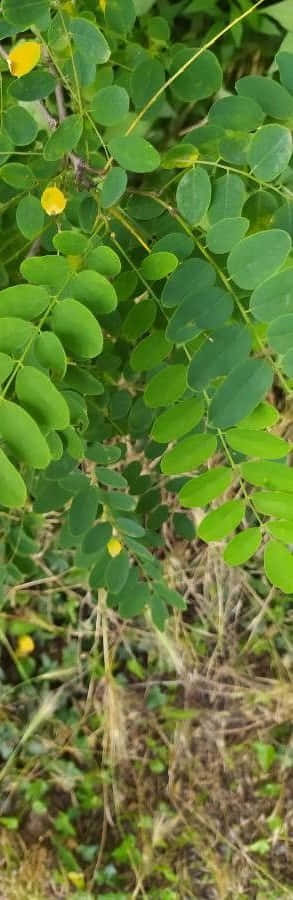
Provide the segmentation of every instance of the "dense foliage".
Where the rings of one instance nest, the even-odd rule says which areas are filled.
[[[279,404],[284,419],[293,371],[293,293],[291,200],[293,99],[292,56],[285,49],[277,53],[274,76],[246,75],[238,79],[232,94],[222,91],[222,69],[212,49],[215,37],[197,50],[190,34],[184,43],[169,42],[175,8],[163,5],[166,16],[152,16],[151,3],[109,0],[102,4],[50,4],[48,0],[4,0],[1,23],[2,59],[1,201],[3,230],[0,307],[1,402],[0,501],[14,513],[2,516],[8,562],[3,556],[2,581],[11,584],[40,574],[36,559],[41,515],[63,509],[58,547],[72,547],[73,572],[92,589],[106,588],[109,605],[128,618],[150,606],[155,623],[162,629],[169,606],[181,607],[184,600],[163,581],[159,562],[150,551],[161,544],[160,530],[169,513],[166,491],[175,496],[177,508],[205,510],[196,533],[206,542],[228,540],[222,552],[228,565],[242,565],[263,547],[267,579],[286,593],[293,591],[292,526],[293,480],[286,461],[291,446],[280,433]],[[177,527],[191,539],[195,531],[187,513],[177,514]]]

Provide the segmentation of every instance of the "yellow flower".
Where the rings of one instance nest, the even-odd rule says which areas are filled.
[[[101,9],[104,14],[105,12],[107,0],[99,0],[99,4]]]
[[[34,652],[35,646],[34,642],[30,635],[24,635],[19,638],[17,644],[16,653],[17,657],[24,658]]]
[[[20,43],[12,49],[8,57],[8,64],[11,74],[16,77],[20,77],[30,72],[39,62],[41,53],[41,47],[39,43],[33,40]]]
[[[122,545],[118,539],[114,537],[112,537],[109,541],[107,545],[108,553],[109,553],[111,557],[115,557],[119,555],[122,550]]]
[[[41,197],[41,204],[46,213],[50,216],[57,215],[63,212],[66,206],[67,201],[64,194],[57,186],[46,187]]]
[[[71,883],[78,889],[83,889],[85,885],[85,881],[84,876],[82,872],[73,871],[67,873],[68,878]]]

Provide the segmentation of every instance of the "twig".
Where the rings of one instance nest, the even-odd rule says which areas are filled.
[[[60,82],[58,82],[55,89],[55,95],[57,108],[58,112],[59,120],[60,124],[66,117],[66,110],[63,91],[62,86]]]
[[[39,251],[41,246],[41,242],[40,237],[37,237],[29,249],[27,254],[25,258],[27,259],[34,256],[38,254]]]
[[[8,57],[8,55],[2,44],[0,44],[0,57],[2,57],[7,63]]]

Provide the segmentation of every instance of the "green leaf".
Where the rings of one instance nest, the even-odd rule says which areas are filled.
[[[288,465],[281,463],[272,463],[264,461],[260,462],[249,462],[241,464],[241,472],[245,479],[251,484],[258,486],[263,486],[269,489],[279,489],[289,491],[293,491],[293,470]]]
[[[130,365],[134,371],[147,371],[153,368],[157,365],[170,353],[172,346],[170,342],[165,337],[163,331],[156,331],[142,340],[132,352],[130,356]]]
[[[124,34],[130,31],[134,24],[136,16],[136,12],[133,0],[107,0],[105,11],[105,21],[108,28],[119,34]]]
[[[184,262],[167,281],[164,287],[161,298],[163,306],[171,308],[177,306],[190,297],[194,297],[203,290],[210,287],[214,284],[216,279],[215,272],[212,266],[204,261],[199,259],[191,259]]]
[[[292,138],[289,129],[277,124],[270,124],[262,127],[252,137],[248,153],[248,160],[251,170],[255,177],[261,181],[269,182],[272,181],[285,170],[289,163],[292,153]]]
[[[92,269],[109,278],[113,277],[120,273],[121,269],[121,263],[118,254],[111,248],[105,245],[101,245],[90,251],[87,255],[87,264],[91,270]]]
[[[271,541],[265,546],[264,561],[265,572],[269,581],[276,587],[281,589],[285,593],[293,593],[293,556],[282,544],[275,541]]]
[[[53,238],[53,244],[56,249],[65,255],[78,255],[82,254],[86,251],[88,244],[88,239],[79,230],[66,230],[62,231],[58,231]]]
[[[292,60],[292,53],[287,52],[282,50],[277,53],[275,58],[279,69],[280,75],[280,79],[282,83],[291,94],[293,90]],[[291,9],[291,30],[293,30],[293,23],[292,6]],[[279,6],[281,10],[281,4],[276,4],[275,7]],[[282,2],[282,6],[286,6],[286,2]]]
[[[111,313],[117,306],[117,295],[115,289],[108,279],[101,274],[95,271],[85,269],[77,274],[71,283],[70,290],[74,298],[90,310],[94,316]]]
[[[235,476],[232,469],[225,467],[217,467],[188,481],[179,492],[179,500],[181,505],[189,508],[202,507],[218,497],[230,486]]]
[[[118,472],[114,470],[105,467],[99,466],[96,470],[97,480],[104,485],[110,486],[114,488],[123,489],[128,488],[128,483],[126,479]]]
[[[94,65],[100,65],[106,63],[110,56],[110,48],[103,34],[97,27],[95,23],[86,18],[76,17],[70,19],[70,32],[72,35],[78,52],[89,62]]]
[[[73,114],[66,117],[64,120],[50,136],[43,152],[45,160],[50,161],[58,160],[67,153],[73,150],[77,145],[81,137],[83,129],[83,121],[81,116],[77,114]]]
[[[282,0],[282,2],[278,2],[263,10],[264,13],[274,18],[285,30],[292,31],[293,29],[292,7],[291,0]]]
[[[226,439],[230,446],[238,452],[244,453],[249,456],[259,456],[265,459],[271,459],[283,457],[288,453],[290,446],[284,439],[266,432],[256,431],[248,429],[237,428],[226,433]]]
[[[8,317],[1,319],[0,338],[0,351],[7,353],[19,353],[23,348],[31,339],[35,333],[35,329],[31,322],[27,322],[20,318]]]
[[[96,517],[99,498],[99,492],[96,486],[89,484],[79,492],[74,498],[70,508],[69,517],[69,523],[70,529],[73,535],[80,535],[85,533],[92,525]]]
[[[195,539],[195,527],[189,516],[181,513],[174,513],[173,518],[173,525],[176,536],[177,537],[190,541]]]
[[[268,340],[272,348],[279,353],[283,354],[292,349],[293,343],[293,313],[280,316],[270,323],[267,334]]]
[[[124,517],[118,517],[116,520],[116,524],[117,528],[122,534],[139,539],[145,535],[145,529],[137,522],[133,519]]]
[[[89,309],[74,299],[67,299],[56,304],[53,311],[51,321],[54,330],[66,349],[75,357],[80,358],[92,358],[97,356],[102,352],[103,344],[103,338],[100,326],[99,324]]]
[[[35,140],[39,129],[35,120],[23,106],[14,105],[14,106],[9,107],[5,113],[3,123],[6,131],[15,146],[25,146],[31,143]]]
[[[0,447],[0,501],[1,505],[11,508],[16,508],[24,506],[27,495],[26,486],[21,476]]]
[[[225,503],[219,508],[211,512],[202,520],[197,533],[199,538],[207,542],[221,540],[225,537],[239,525],[243,517],[245,510],[245,505],[244,501],[238,500],[232,500]]]
[[[251,297],[250,304],[250,308],[255,318],[262,322],[269,322],[287,313],[293,313],[293,268],[288,268],[261,284],[255,289]]]
[[[31,195],[27,195],[21,199],[17,207],[16,214],[16,220],[18,228],[25,237],[30,240],[34,240],[43,230],[45,216],[40,202],[38,198]]]
[[[65,387],[79,392],[80,394],[92,396],[97,396],[104,393],[104,388],[102,383],[88,370],[75,365],[68,367],[63,383]]]
[[[234,323],[211,334],[212,340],[207,340],[194,355],[190,363],[188,374],[188,383],[191,389],[195,391],[199,391],[207,387],[210,381],[221,375],[228,375],[240,361],[247,357],[251,348],[251,338],[248,329]]]
[[[280,417],[278,411],[278,410],[266,401],[262,401],[251,414],[239,422],[239,427],[242,429],[251,429],[256,430],[269,427],[277,423]]]
[[[142,300],[138,303],[133,305],[127,314],[122,327],[122,334],[130,341],[134,341],[141,336],[144,332],[149,330],[155,321],[157,312],[157,307],[154,301],[150,297]]]
[[[164,207],[160,204],[156,198],[149,195],[147,196],[133,193],[130,197],[127,203],[127,212],[131,218],[139,220],[146,221],[158,218],[164,214]]]
[[[253,410],[269,390],[273,379],[273,372],[271,367],[265,360],[255,359],[249,359],[234,368],[224,382],[215,393],[209,411],[210,419],[216,427],[225,428],[236,424]]]
[[[253,504],[256,510],[264,515],[274,516],[291,519],[293,518],[293,495],[292,493],[277,491],[265,491],[254,493],[252,496]]]
[[[5,381],[12,371],[14,367],[14,362],[9,355],[4,353],[0,352],[0,385]]]
[[[239,176],[228,172],[226,174],[215,181],[213,189],[212,202],[209,209],[208,218],[211,226],[220,220],[229,218],[240,217],[242,209],[246,196],[245,184]]]
[[[140,61],[134,70],[131,77],[130,88],[131,98],[136,109],[140,110],[157,92],[163,86],[165,79],[165,71],[161,62],[155,57],[149,55],[149,57]]]
[[[239,287],[251,290],[273,274],[278,268],[279,270],[286,260],[291,248],[291,239],[287,232],[276,229],[271,229],[268,231],[263,231],[245,238],[234,247],[229,255],[227,263],[229,274],[234,281]]]
[[[209,111],[209,121],[217,124],[228,131],[253,131],[260,127],[264,120],[264,113],[259,104],[252,98],[233,95],[221,98],[214,103]]]
[[[20,270],[25,279],[33,284],[44,285],[49,285],[59,291],[69,277],[70,271],[67,260],[64,257],[49,255],[40,257],[36,256],[24,259],[20,266]]]
[[[231,295],[220,287],[211,287],[194,296],[187,297],[180,305],[169,321],[166,331],[166,337],[171,341],[178,344],[188,342],[203,330],[221,328],[227,319],[231,315],[233,308],[233,301]]]
[[[289,544],[293,544],[293,520],[280,520],[266,523],[266,527],[268,532],[275,538]]]
[[[118,556],[111,558],[106,570],[106,583],[109,591],[114,594],[119,594],[123,589],[129,574],[130,565],[129,558],[126,552],[122,551]]]
[[[31,25],[42,26],[44,21],[49,15],[49,0],[22,0],[21,5],[18,0],[3,0],[2,9],[3,14],[8,21],[17,26],[19,31],[25,30]]]
[[[152,145],[152,144],[141,137],[130,134],[112,139],[109,143],[109,149],[114,158],[120,166],[132,172],[141,173],[146,173],[151,172],[158,168],[160,164],[160,156],[158,152]]]
[[[119,167],[113,167],[107,174],[103,181],[101,193],[101,203],[103,208],[108,208],[117,204],[119,200],[126,190],[127,182],[127,175],[124,169]]]
[[[39,317],[49,305],[50,299],[48,294],[44,287],[36,286],[19,284],[21,285],[10,287],[0,291],[0,318],[6,317],[10,315],[29,321]]]
[[[133,575],[135,570],[131,569],[129,576],[125,584],[123,589],[119,594],[119,615],[123,618],[131,618],[141,613],[148,602],[150,598],[150,594],[148,586],[145,584],[138,582],[137,577],[134,579]]]
[[[146,387],[144,394],[144,401],[146,405],[152,408],[163,406],[167,406],[171,403],[179,399],[185,391],[187,386],[186,379],[186,367],[181,364],[171,366],[167,366],[151,378]]]
[[[15,388],[18,399],[31,414],[36,417],[37,421],[51,429],[57,430],[61,430],[69,425],[69,412],[67,404],[63,397],[45,374],[32,366],[25,365],[18,373],[16,379]]]
[[[94,96],[92,102],[92,116],[95,121],[104,126],[111,126],[116,124],[126,117],[129,109],[129,97],[127,92],[124,88],[117,85],[111,85],[100,89]]]
[[[229,252],[235,244],[239,242],[245,235],[249,227],[249,220],[244,217],[235,217],[233,218],[220,219],[210,228],[207,234],[207,245],[210,251],[217,254],[225,254]]]
[[[184,168],[189,168],[195,164],[198,161],[199,153],[194,144],[183,143],[174,145],[174,146],[169,148],[163,156],[161,164],[163,169]]]
[[[67,363],[66,355],[63,347],[57,335],[50,331],[42,331],[36,338],[33,346],[35,355],[40,364],[51,371],[53,375],[63,379],[66,371]]]
[[[178,99],[187,102],[192,102],[209,97],[214,94],[220,89],[222,82],[222,73],[221,68],[216,57],[211,51],[207,50],[188,66],[183,73],[177,76],[172,85],[172,91]],[[178,72],[180,68],[186,64],[196,52],[196,48],[182,47],[176,50],[173,60],[170,72],[171,77]]]
[[[151,434],[153,440],[160,443],[167,443],[176,439],[184,435],[198,424],[203,416],[204,412],[204,405],[203,400],[192,399],[184,400],[168,409],[159,416],[154,422]]]
[[[159,251],[166,250],[175,254],[180,261],[191,254],[194,246],[192,238],[182,232],[183,233],[171,232],[164,236],[154,243],[153,250],[157,252]]]
[[[182,474],[193,470],[197,468],[208,459],[214,455],[217,447],[217,440],[214,434],[196,434],[180,442],[173,448],[162,456],[161,469],[164,475],[169,475]]]
[[[56,80],[50,73],[45,70],[39,69],[34,71],[14,81],[9,87],[9,94],[16,99],[24,102],[28,102],[48,97],[55,89],[56,85]]]
[[[177,268],[178,263],[178,259],[173,253],[161,251],[162,252],[152,252],[142,261],[140,270],[144,278],[151,281],[159,280],[166,277]]]
[[[236,82],[236,90],[241,96],[253,98],[268,116],[278,119],[286,119],[293,116],[293,98],[283,86],[271,78],[258,75],[250,75],[242,78]]]
[[[258,527],[253,527],[245,530],[234,536],[225,549],[223,556],[226,563],[231,567],[235,566],[242,565],[246,562],[255,554],[259,547],[262,539],[261,531]]]
[[[284,373],[290,377],[291,379],[293,376],[293,352],[291,348],[285,355],[282,360],[282,366]]]
[[[34,419],[23,409],[18,405],[10,401],[3,400],[1,404],[0,431],[1,436],[15,455],[19,459],[33,468],[42,469],[48,467],[50,460],[50,453],[47,443]]]
[[[83,540],[82,548],[83,552],[89,554],[94,553],[98,553],[105,548],[112,535],[112,527],[109,522],[102,522],[97,524],[88,531]]]
[[[28,166],[21,163],[12,162],[2,165],[0,172],[0,176],[8,185],[17,189],[29,190],[35,186],[35,178],[32,171]]]
[[[181,215],[193,226],[198,225],[206,213],[209,207],[211,199],[211,185],[209,177],[205,169],[199,166],[187,172],[186,172],[180,180],[176,193],[176,199],[177,207]]]

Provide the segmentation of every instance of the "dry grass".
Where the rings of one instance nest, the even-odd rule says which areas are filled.
[[[292,660],[289,648],[292,625],[289,608],[282,624],[283,642],[279,643],[278,598],[270,594],[262,598],[256,587],[257,569],[244,573],[229,572],[221,563],[220,550],[182,542],[174,543],[165,568],[169,581],[182,587],[189,601],[188,612],[171,617],[165,635],[159,634],[148,619],[145,623],[121,623],[113,611],[103,609],[99,632],[92,621],[93,641],[104,657],[104,675],[90,678],[90,693],[77,674],[74,685],[64,689],[79,717],[79,725],[65,726],[56,714],[53,725],[40,724],[40,732],[49,742],[49,755],[56,758],[55,772],[51,766],[50,777],[53,798],[50,816],[71,805],[76,785],[59,775],[57,762],[66,753],[81,769],[100,772],[101,778],[96,790],[103,800],[96,813],[81,816],[77,824],[77,837],[68,844],[74,849],[80,843],[99,843],[99,850],[92,864],[84,866],[86,889],[94,889],[93,898],[106,896],[108,888],[93,888],[95,878],[113,858],[112,854],[129,833],[137,836],[138,857],[131,851],[118,867],[119,881],[117,892],[124,890],[126,898],[169,898],[159,890],[172,889],[171,900],[279,900],[293,896],[291,737],[289,724],[292,719]],[[58,887],[51,871],[50,832],[34,840],[24,820],[21,840],[2,835],[2,880],[0,884],[0,900],[48,900],[75,895],[64,874],[62,887]],[[269,773],[259,768],[254,742],[274,743],[279,752]],[[75,747],[77,727],[92,755],[91,763]],[[147,704],[155,684],[164,695],[161,705]],[[259,840],[267,840],[268,848],[264,855],[251,848]],[[271,782],[279,787],[276,796],[264,793],[264,787]],[[127,659],[141,665],[142,675],[125,665]],[[277,825],[271,830],[267,822],[274,816]],[[159,769],[154,760],[163,763]]]

